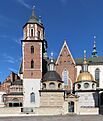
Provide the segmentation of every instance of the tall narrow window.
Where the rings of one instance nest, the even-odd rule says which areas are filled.
[[[34,52],[34,46],[31,46],[31,54],[35,53]]]
[[[32,28],[31,31],[31,37],[33,37],[34,33],[33,35],[34,32]]]
[[[99,86],[100,74],[100,69],[97,68],[95,71],[95,79],[97,82],[97,86]]]
[[[38,31],[38,39],[40,39],[40,31]]]
[[[33,91],[30,95],[31,102],[35,102],[35,93]]]
[[[67,69],[64,69],[64,70],[62,74],[62,80],[64,81],[64,85],[68,85],[68,73]]]
[[[31,68],[34,68],[34,62],[35,61],[31,60]]]

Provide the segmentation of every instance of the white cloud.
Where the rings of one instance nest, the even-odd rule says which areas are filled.
[[[15,21],[10,18],[6,17],[6,15],[4,15],[0,14],[0,21],[3,21],[11,23],[15,23]]]
[[[15,69],[13,68],[8,68],[8,70],[15,72],[19,72]]]
[[[18,0],[16,1],[25,7],[29,9],[31,9],[30,5],[25,2],[24,0]]]
[[[20,59],[16,59],[10,56],[5,53],[3,54],[4,60],[4,61],[9,63],[14,64],[20,62]]]
[[[4,52],[3,56],[5,60],[3,61],[13,64],[17,61],[14,59],[14,58],[10,56],[5,53]]]

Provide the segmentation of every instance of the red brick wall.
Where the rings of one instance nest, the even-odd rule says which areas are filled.
[[[41,64],[42,59],[40,53],[41,55],[40,51],[41,47],[40,46],[40,42],[25,42],[24,51],[24,62],[23,60],[24,64],[24,68],[23,77],[26,78],[34,78],[39,79],[37,78],[42,78],[42,76],[41,69],[40,71],[42,65]],[[34,61],[34,67],[35,68],[31,69],[31,62],[32,58]],[[31,54],[31,46],[34,46],[34,54]]]
[[[60,54],[59,58],[56,64],[56,70],[60,75],[62,79],[62,73],[64,69],[67,69],[69,74],[70,79],[71,78],[73,84],[75,82],[77,74],[77,71],[75,67],[75,64],[72,57],[71,56],[66,46],[63,47],[65,48],[63,48],[61,53]],[[67,85],[66,88],[70,89],[70,85]],[[70,84],[70,83],[71,82],[67,83]]]

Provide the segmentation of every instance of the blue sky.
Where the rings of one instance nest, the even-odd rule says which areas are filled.
[[[103,23],[103,0],[0,0],[0,43],[1,41],[0,48],[0,80],[2,81],[9,75],[10,71],[18,72],[22,54],[21,51],[21,44],[20,40],[22,39],[23,35],[22,29],[23,25],[27,22],[28,19],[31,14],[32,6],[35,5],[36,13],[38,16],[42,16],[43,23],[45,28],[46,38],[48,42],[48,57],[52,51],[53,53],[54,51],[54,57],[57,57],[62,46],[64,39],[66,39],[69,47],[74,58],[81,57],[83,57],[83,50],[86,49],[87,51],[87,57],[91,57],[92,50],[93,44],[93,36],[96,35],[96,42],[98,54],[98,56],[102,56],[103,54]]]

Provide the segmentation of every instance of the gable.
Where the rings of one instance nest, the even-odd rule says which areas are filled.
[[[69,64],[74,64],[75,66],[75,62],[70,51],[66,42],[65,40],[61,50],[57,59],[56,64],[60,64],[64,63]]]

